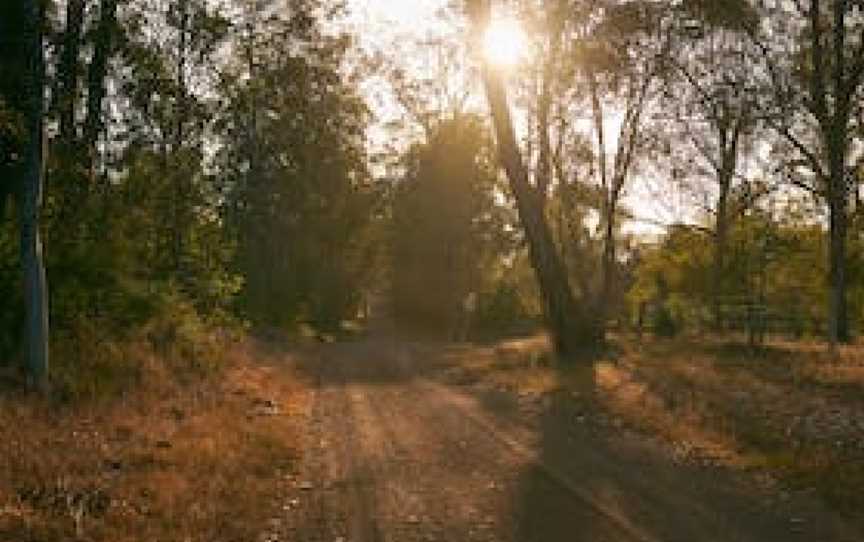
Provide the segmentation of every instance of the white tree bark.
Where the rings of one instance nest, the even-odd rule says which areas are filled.
[[[27,73],[25,79],[28,86],[28,102],[26,115],[28,142],[24,176],[20,187],[17,207],[19,216],[20,238],[20,256],[23,276],[26,317],[25,358],[26,368],[32,384],[41,388],[47,384],[49,360],[49,350],[48,346],[49,332],[47,298],[47,285],[39,227],[44,175],[44,90],[45,68],[43,41],[43,25],[44,9],[40,2],[28,2],[27,25],[26,34],[28,57]]]

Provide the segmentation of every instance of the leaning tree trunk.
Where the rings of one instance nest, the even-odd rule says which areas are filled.
[[[545,217],[539,196],[529,183],[528,174],[517,146],[507,99],[507,92],[499,74],[486,65],[483,71],[483,80],[496,134],[499,158],[506,173],[515,198],[521,223],[526,234],[532,266],[536,276],[543,301],[546,321],[552,334],[557,353],[565,358],[593,349],[602,341],[602,328],[596,318],[589,317],[589,311],[578,305],[568,280],[566,269],[558,253]],[[489,20],[488,2],[475,22],[484,22]]]
[[[26,368],[32,383],[43,388],[47,382],[49,359],[48,339],[49,335],[47,300],[47,284],[43,260],[39,227],[44,171],[44,140],[43,99],[45,75],[43,41],[43,24],[44,14],[42,2],[27,1],[27,20],[25,36],[28,62],[24,80],[27,88],[26,113],[26,127],[28,139],[23,181],[19,191],[18,206],[20,229],[20,251],[23,276],[26,317]]]

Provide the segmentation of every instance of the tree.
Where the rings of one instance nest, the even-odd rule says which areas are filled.
[[[369,269],[367,235],[376,195],[367,166],[363,137],[368,111],[344,69],[346,47],[351,43],[343,36],[326,36],[314,16],[316,4],[297,3],[294,10],[271,17],[252,9],[235,26],[241,31],[231,63],[223,74],[222,93],[226,96],[217,127],[221,146],[217,158],[222,196],[221,212],[230,236],[238,246],[234,264],[244,280],[238,304],[253,321],[269,325],[290,324],[303,320],[324,328],[335,328],[342,320],[353,316]]]
[[[761,95],[764,120],[768,126],[784,139],[789,152],[796,157],[787,162],[788,180],[824,201],[829,217],[829,252],[828,337],[833,344],[850,340],[847,291],[847,250],[850,196],[856,192],[857,177],[854,173],[854,142],[859,136],[855,126],[859,123],[862,90],[864,86],[864,20],[860,2],[849,0],[803,0],[779,4],[771,8],[751,2],[759,17],[748,27],[748,36],[760,50],[763,70],[770,84]]]
[[[730,225],[727,242],[727,288],[725,293],[726,331],[746,331],[753,344],[763,339],[767,332],[784,333],[796,338],[824,333],[825,312],[818,302],[828,290],[827,280],[814,280],[814,275],[825,276],[827,262],[821,257],[827,245],[822,228],[812,221],[813,213],[805,200],[775,197],[769,204],[750,209]],[[701,328],[713,305],[712,246],[706,242],[706,231],[700,227],[676,225],[669,229],[658,243],[642,243],[634,283],[629,295],[633,310],[645,305],[657,315],[661,307],[665,307],[678,327]],[[852,306],[857,310],[861,309],[860,282],[856,288]],[[851,245],[860,264],[860,241]]]
[[[0,31],[4,73],[0,73],[2,84],[0,96],[0,109],[8,113],[11,123],[3,129],[2,160],[4,183],[15,183],[11,190],[6,185],[3,192],[15,194],[20,236],[20,263],[23,280],[25,317],[25,366],[32,383],[43,388],[47,383],[49,365],[47,287],[40,232],[41,222],[40,216],[44,175],[44,116],[45,53],[43,39],[45,24],[45,4],[41,2],[17,1],[5,5],[0,15]]]
[[[97,157],[99,140],[104,128],[104,105],[110,62],[116,49],[117,35],[116,14],[118,6],[117,0],[101,0],[98,4],[80,0],[70,0],[66,5],[65,28],[59,34],[60,51],[55,68],[57,74],[51,113],[56,117],[60,129],[51,146],[52,154],[56,157],[48,175],[56,182],[50,183],[56,202],[58,220],[66,231],[63,242],[74,242],[80,233],[81,215],[96,181],[94,167]],[[93,47],[86,73],[82,78],[82,51]],[[87,25],[87,5],[92,6],[93,21]]]
[[[76,138],[75,114],[77,109],[78,89],[78,82],[80,67],[80,53],[86,4],[85,0],[69,0],[66,5],[66,27],[62,35],[62,47],[57,66],[57,88],[53,91],[55,107],[59,121],[59,134],[63,143],[71,148]]]
[[[118,35],[117,20],[118,0],[101,0],[99,7],[99,18],[95,30],[95,41],[87,75],[87,105],[83,131],[85,172],[92,175],[93,163],[97,142],[104,125],[104,105],[109,64],[113,55],[117,48]]]
[[[757,132],[756,105],[758,88],[750,67],[756,61],[756,51],[744,33],[747,22],[753,13],[730,10],[717,10],[715,5],[698,2],[685,2],[675,14],[674,27],[674,41],[668,56],[670,71],[666,84],[663,109],[672,114],[662,116],[659,122],[667,130],[675,174],[695,180],[694,190],[706,200],[705,211],[713,216],[712,234],[713,250],[713,311],[715,328],[722,328],[722,296],[726,294],[730,271],[727,265],[727,241],[732,222],[755,203],[767,190],[755,187],[741,172],[745,158],[755,153],[750,148]]]
[[[646,114],[663,75],[670,42],[664,23],[665,10],[650,2],[613,3],[593,7],[601,19],[586,37],[587,50],[583,55],[582,66],[590,97],[594,135],[596,139],[596,169],[601,197],[600,216],[603,229],[602,284],[597,306],[605,313],[613,303],[613,295],[616,289],[617,260],[615,236],[622,195],[646,145],[643,129]],[[610,164],[607,154],[606,124],[609,116],[606,107],[611,98],[613,102],[611,109],[619,108],[622,115]]]
[[[602,328],[597,319],[590,316],[590,308],[585,304],[577,303],[564,266],[544,214],[540,197],[529,181],[529,175],[517,143],[509,108],[507,89],[501,72],[484,62],[482,75],[488,103],[495,129],[499,159],[510,183],[522,226],[525,232],[532,263],[544,303],[544,312],[557,352],[565,358],[595,347],[602,339]],[[468,6],[476,35],[484,30],[491,18],[489,3],[484,0],[475,0]]]
[[[500,257],[500,238],[507,234],[495,208],[494,197],[497,173],[491,155],[486,128],[477,116],[458,115],[451,119],[442,121],[431,129],[429,139],[412,147],[405,156],[405,176],[399,182],[393,202],[392,261],[390,272],[393,290],[394,312],[399,322],[411,323],[451,336],[457,335],[464,300],[470,292],[482,292],[488,267]]]

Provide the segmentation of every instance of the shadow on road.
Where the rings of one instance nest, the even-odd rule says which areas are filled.
[[[855,541],[838,529],[831,519],[790,517],[768,507],[761,496],[750,493],[721,469],[673,464],[642,440],[621,438],[621,427],[600,427],[585,421],[598,414],[592,398],[592,370],[585,369],[584,393],[576,397],[569,392],[555,392],[526,402],[519,394],[469,382],[461,386],[441,385],[454,361],[468,349],[443,343],[403,339],[379,334],[348,342],[317,346],[301,354],[298,367],[314,379],[325,401],[342,402],[332,413],[346,420],[348,434],[363,425],[381,423],[387,427],[364,427],[365,436],[323,435],[325,447],[343,447],[331,460],[356,463],[323,468],[341,472],[354,494],[340,505],[353,509],[355,514],[378,514],[385,509],[404,509],[405,525],[382,517],[364,517],[360,527],[349,529],[363,540],[509,540],[522,542],[679,541]],[[490,479],[499,486],[497,492],[476,489]],[[384,479],[399,481],[390,489],[372,488]],[[368,395],[362,403],[343,398],[355,393]],[[350,448],[371,443],[372,452]],[[323,505],[327,515],[332,515],[333,504]],[[402,525],[405,530],[394,534],[395,525]],[[358,480],[358,471],[369,479]]]
[[[626,432],[613,417],[611,427],[599,428],[588,421],[598,407],[592,404],[589,388],[597,389],[588,376],[579,386],[582,392],[576,399],[569,392],[548,395],[537,417],[536,431],[539,436],[537,461],[520,476],[520,503],[516,512],[519,518],[517,540],[550,542],[612,540],[689,541],[849,541],[861,539],[818,503],[794,511],[768,504],[767,495],[757,492],[731,471],[718,467],[674,463],[654,445],[634,436],[622,437]],[[596,531],[591,526],[612,522],[619,532],[611,538],[606,528]]]

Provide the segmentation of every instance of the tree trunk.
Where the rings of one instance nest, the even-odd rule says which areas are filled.
[[[595,318],[589,317],[589,311],[579,307],[568,280],[565,267],[558,253],[537,194],[529,182],[528,175],[517,145],[510,115],[506,89],[500,75],[487,65],[483,71],[484,84],[496,134],[499,158],[506,173],[515,197],[520,220],[526,235],[532,264],[543,300],[546,320],[552,334],[557,353],[564,359],[596,348],[602,340],[602,329]],[[489,4],[485,4],[484,13],[480,13],[480,22],[488,21]]]
[[[610,312],[615,285],[615,264],[616,260],[615,231],[616,199],[611,197],[611,195],[606,195],[607,200],[605,203],[605,226],[603,252],[602,267],[602,294],[599,301],[603,305],[598,308],[602,316],[604,323],[607,316]]]
[[[24,289],[24,297],[26,314],[25,365],[31,382],[38,387],[45,387],[47,383],[49,360],[49,332],[47,302],[47,283],[43,261],[40,234],[40,215],[44,170],[44,86],[45,74],[43,40],[44,7],[41,2],[27,2],[27,27],[26,32],[28,65],[25,80],[27,87],[26,125],[28,138],[23,182],[19,191],[18,208],[20,227],[20,250]]]
[[[848,343],[850,339],[848,316],[846,272],[846,262],[849,190],[846,167],[850,147],[848,126],[850,115],[850,101],[844,98],[837,101],[833,119],[822,125],[827,125],[824,132],[828,150],[828,166],[829,174],[827,195],[830,215],[829,236],[829,276],[830,280],[828,305],[829,309],[829,339],[832,345],[839,343]]]
[[[54,198],[57,203],[56,222],[61,225],[64,240],[70,241],[76,237],[75,232],[80,223],[75,217],[87,188],[88,180],[84,174],[86,152],[82,154],[78,148],[78,133],[76,121],[76,112],[78,108],[80,64],[80,53],[85,11],[85,0],[68,0],[66,7],[66,24],[62,39],[63,43],[56,68],[57,80],[53,93],[53,108],[59,123],[58,143],[52,148],[54,156],[58,159],[58,173],[53,180],[46,180],[49,189],[54,191]]]
[[[503,85],[494,74],[487,74],[487,95],[495,124],[500,158],[511,185],[516,200],[519,216],[527,238],[531,261],[543,299],[546,319],[552,333],[557,352],[564,358],[596,347],[602,338],[599,323],[588,317],[588,310],[580,310],[568,281],[564,265],[559,256],[537,195],[528,183],[528,176],[517,149]]]
[[[185,158],[182,152],[185,142],[185,129],[187,114],[187,90],[186,71],[188,51],[189,11],[188,0],[177,0],[177,7],[179,14],[176,85],[175,105],[176,124],[173,145],[174,159],[180,159],[183,166],[179,170],[172,173],[173,181],[173,210],[172,241],[173,271],[182,283],[186,280],[183,270],[185,247],[187,194],[185,164]]]
[[[724,110],[722,116],[715,120],[718,138],[719,153],[715,167],[719,192],[715,220],[713,266],[712,305],[715,331],[723,331],[724,325],[722,311],[722,298],[726,291],[726,254],[730,224],[729,209],[729,195],[737,168],[740,142],[742,134],[745,128],[744,119],[740,117],[735,120],[731,115],[728,104],[723,102]]]
[[[715,221],[713,267],[712,303],[715,331],[722,331],[724,327],[722,311],[722,297],[726,291],[725,286],[726,279],[725,274],[725,261],[728,232],[728,197],[732,179],[721,170],[718,181],[719,193]]]
[[[828,296],[829,318],[829,339],[832,344],[849,342],[850,338],[847,311],[846,258],[847,216],[847,204],[844,190],[840,190],[838,194],[832,194],[830,203],[829,262],[829,274],[830,280]]]

